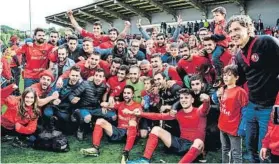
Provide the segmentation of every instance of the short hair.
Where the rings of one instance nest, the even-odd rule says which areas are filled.
[[[89,56],[93,55],[98,56],[101,58],[101,54],[99,52],[95,51],[93,51],[93,53]]]
[[[134,87],[130,85],[126,85],[123,90],[123,93],[125,89],[131,89],[133,93],[135,92]]]
[[[72,70],[77,72],[81,72],[81,68],[78,66],[75,65],[71,67],[70,70],[71,72]]]
[[[204,81],[203,77],[199,74],[195,74],[191,76],[193,77],[190,78],[190,85],[192,81],[194,81],[198,80],[202,83],[204,83]]]
[[[89,41],[89,42],[93,42],[93,40],[91,38],[87,37],[86,36],[83,40],[83,43]]]
[[[100,21],[97,21],[93,23],[93,26],[100,26],[102,29],[102,25]]]
[[[68,48],[66,46],[62,45],[58,47],[57,51],[58,53],[58,50],[65,49],[67,54],[69,53]]]
[[[160,75],[164,78],[162,79],[166,79],[166,75],[162,72],[157,72],[153,75],[153,79],[156,75]]]
[[[125,71],[126,76],[129,72],[129,67],[126,65],[121,65],[118,71],[121,70],[121,71]]]
[[[131,65],[129,69],[129,70],[132,69],[138,69],[139,73],[140,72],[140,68],[136,65]]]
[[[45,34],[45,30],[42,28],[36,28],[34,31],[34,35],[35,37],[37,33],[40,32],[44,32]]]
[[[204,37],[204,39],[202,40],[206,41],[210,41],[211,40],[215,42],[211,37]]]
[[[98,71],[98,73],[103,73],[105,77],[105,72],[103,68],[97,68],[96,73],[95,71],[95,75]]]
[[[165,34],[161,33],[158,33],[156,37],[156,38],[160,36],[163,36],[164,40],[165,38]]]
[[[215,13],[213,12],[218,12],[224,15],[228,14],[227,13],[225,8],[221,6],[215,8],[210,12]]]
[[[109,29],[108,32],[109,33],[113,31],[114,31],[118,34],[116,35],[119,35],[119,33],[118,29],[117,29],[113,27]]]
[[[134,39],[131,41],[131,45],[135,42],[139,43],[140,45],[140,41],[136,39]]]
[[[208,31],[208,29],[203,27],[199,29],[199,32],[204,31]]]
[[[149,64],[151,63],[147,60],[145,59],[141,61],[139,65],[141,66],[142,65]]]
[[[195,94],[194,94],[193,90],[187,88],[183,88],[179,90],[179,94],[190,95],[191,95],[193,98]]]
[[[155,53],[151,55],[151,59],[156,58],[160,58],[161,61],[161,55],[157,53]]]
[[[74,33],[73,29],[67,27],[66,29],[65,27],[65,32],[67,31],[71,31],[69,32]]]
[[[59,32],[55,30],[51,30],[50,33],[51,34],[52,33],[56,33],[59,37]]]
[[[126,43],[125,39],[119,38],[119,40],[118,38],[116,42],[123,41],[125,43]]]
[[[178,44],[174,42],[175,43],[171,43],[170,48],[179,48],[179,45]]]
[[[112,61],[112,63],[117,63],[122,65],[123,64],[123,60],[121,58],[115,57]]]
[[[224,66],[223,75],[229,73],[233,74],[235,77],[239,76],[238,72],[238,68],[237,65],[227,65],[225,68]]]
[[[144,79],[143,77],[143,82],[148,81],[150,81],[151,84],[154,84],[154,82],[153,78],[149,77],[145,77]]]
[[[253,32],[254,30],[254,26],[252,26],[253,22],[252,24],[252,20],[249,16],[245,15],[235,15],[237,16],[232,16],[227,23],[226,27],[225,28],[226,32],[229,33],[229,28],[233,22],[237,22],[243,27],[248,28],[248,32]]]
[[[78,38],[76,35],[71,35],[68,37],[68,41],[72,40],[76,40],[77,42]]]
[[[184,43],[180,45],[179,48],[179,49],[188,48],[190,51],[190,48],[188,44],[186,43]]]

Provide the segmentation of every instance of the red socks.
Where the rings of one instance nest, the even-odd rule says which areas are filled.
[[[156,134],[150,133],[149,136],[149,138],[148,138],[146,146],[143,157],[148,158],[146,159],[151,159],[152,155],[158,144],[158,136],[154,135]]]
[[[96,124],[94,128],[94,130],[92,134],[92,142],[94,146],[99,146],[100,144],[101,139],[103,135],[103,130],[101,126],[97,124]]]
[[[137,130],[136,126],[129,126],[127,132],[127,137],[126,144],[124,150],[126,151],[130,151],[132,148],[134,144],[134,142],[136,138],[137,134]]]
[[[190,163],[194,161],[200,153],[200,152],[197,148],[193,147],[190,148],[190,149],[183,157],[179,162],[179,164],[184,163]]]

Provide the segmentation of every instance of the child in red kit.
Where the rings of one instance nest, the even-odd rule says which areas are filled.
[[[217,85],[217,87],[219,82],[220,84],[222,72],[222,63],[220,59],[220,58],[224,51],[224,49],[228,47],[227,35],[225,31],[226,20],[225,19],[227,12],[226,14],[226,9],[223,7],[218,7],[212,10],[215,24],[214,35],[222,36],[225,39],[221,40],[218,40],[216,48],[216,51],[212,54],[212,58],[213,64],[215,68],[217,75],[217,77],[215,85]],[[212,34],[211,37],[212,39]]]
[[[222,163],[227,163],[231,162],[236,163],[242,163],[242,151],[241,138],[238,134],[238,130],[241,122],[242,114],[242,108],[248,104],[248,98],[247,94],[243,88],[236,86],[236,82],[238,78],[237,66],[233,65],[229,65],[224,68],[223,77],[224,82],[226,87],[225,89],[222,87],[218,89],[217,94],[218,99],[220,106],[220,114],[218,124],[220,131],[220,136],[222,147]],[[228,155],[231,153],[231,156]],[[214,101],[216,102],[216,98]]]
[[[271,163],[279,163],[279,93],[278,93],[275,104],[273,108],[273,110],[271,114],[271,119],[268,125],[268,131],[263,140],[262,141],[262,148],[260,152],[260,156],[262,160],[268,159],[267,158],[267,150],[270,149],[271,151]]]

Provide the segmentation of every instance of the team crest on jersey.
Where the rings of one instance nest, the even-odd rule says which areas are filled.
[[[253,53],[251,57],[251,59],[253,62],[257,62],[259,59],[259,55],[257,53]]]
[[[41,54],[45,54],[43,55],[47,54],[47,51],[45,50],[40,51],[43,53]]]

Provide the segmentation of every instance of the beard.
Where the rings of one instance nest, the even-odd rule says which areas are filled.
[[[42,38],[38,39],[36,39],[36,42],[40,44],[44,43],[44,39]]]

